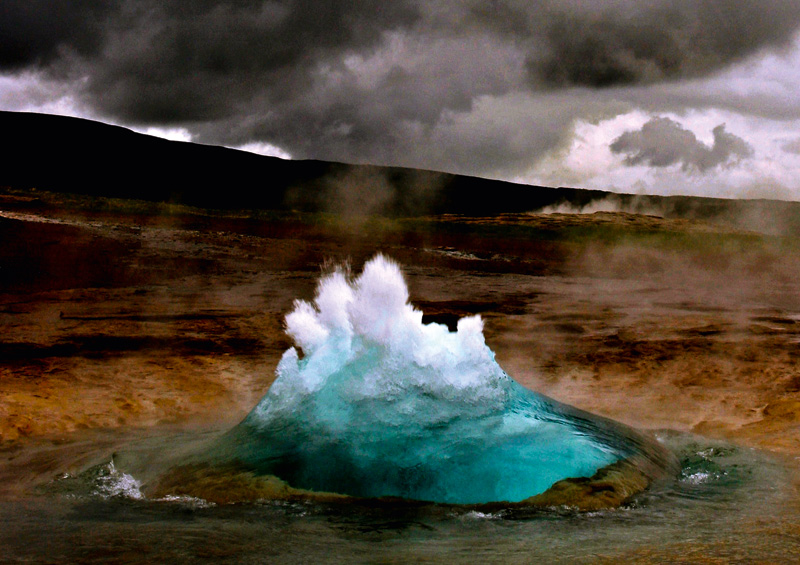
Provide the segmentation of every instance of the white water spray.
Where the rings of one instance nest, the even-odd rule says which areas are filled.
[[[276,379],[266,396],[235,431],[236,457],[257,472],[276,475],[295,487],[371,497],[392,496],[455,503],[476,503],[502,500],[519,501],[542,492],[562,478],[591,476],[600,468],[633,454],[641,446],[633,431],[568,407],[521,387],[503,371],[485,343],[480,316],[461,319],[454,333],[442,324],[422,324],[422,313],[408,303],[408,290],[398,265],[379,255],[366,264],[362,273],[352,280],[343,269],[321,279],[313,303],[298,301],[286,320],[287,332],[298,345],[287,350],[278,366]]]

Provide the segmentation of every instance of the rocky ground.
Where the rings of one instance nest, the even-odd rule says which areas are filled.
[[[212,212],[134,202],[86,200],[28,192],[0,196],[0,456],[5,492],[12,492],[19,461],[30,462],[31,451],[45,445],[65,445],[98,430],[129,434],[171,426],[222,429],[242,419],[269,387],[277,361],[290,344],[281,322],[296,298],[311,299],[320,270],[348,260],[355,271],[371,256],[380,251],[403,264],[415,303],[427,320],[454,325],[460,316],[482,314],[487,341],[505,370],[525,385],[570,404],[644,429],[689,431],[775,452],[792,459],[800,455],[800,246],[798,240],[735,230],[724,226],[623,213],[510,215],[476,218],[452,216],[398,220],[320,215],[216,214]],[[63,470],[39,457],[41,474]]]

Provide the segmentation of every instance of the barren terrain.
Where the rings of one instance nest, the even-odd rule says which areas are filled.
[[[404,220],[319,215],[215,214],[192,209],[123,201],[80,200],[55,194],[7,193],[0,201],[0,445],[5,461],[3,474],[14,476],[29,444],[69,444],[90,430],[152,430],[162,426],[224,428],[240,420],[270,386],[277,361],[290,344],[281,322],[295,298],[310,298],[321,269],[349,260],[355,270],[379,251],[403,264],[416,306],[424,312],[427,320],[455,326],[458,317],[478,313],[484,317],[487,341],[506,371],[525,385],[570,404],[644,429],[689,431],[800,458],[800,282],[800,248],[797,241],[700,222],[618,213],[528,215],[519,214],[477,218],[442,216]],[[20,483],[10,479],[2,489],[13,493]],[[63,470],[43,463],[42,474]]]

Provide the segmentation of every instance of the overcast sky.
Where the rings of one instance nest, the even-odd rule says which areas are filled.
[[[800,0],[237,0],[2,0],[0,7],[0,109],[43,112],[87,117],[177,139],[231,146],[281,156],[420,167],[537,184],[596,188],[636,193],[763,197],[800,200]]]

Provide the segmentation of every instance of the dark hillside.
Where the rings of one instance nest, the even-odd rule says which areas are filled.
[[[409,216],[450,213],[481,216],[500,213],[537,211],[547,207],[569,212],[609,209],[665,216],[720,221],[743,228],[778,233],[800,233],[800,203],[763,200],[736,200],[694,197],[639,196],[584,189],[532,186],[446,173],[405,168],[347,164],[312,160],[284,160],[227,148],[166,140],[94,121],[68,117],[30,113],[0,112],[0,128],[5,138],[0,175],[0,187],[31,188],[87,195],[177,203],[211,209],[257,209]]]
[[[342,203],[356,211],[401,215],[440,213],[481,214],[532,210],[563,201],[584,205],[607,194],[602,192],[529,186],[451,174],[402,168],[344,164],[311,160],[289,161],[226,148],[167,140],[84,119],[29,113],[0,112],[0,128],[6,140],[0,172],[0,185],[18,188],[33,188],[90,195],[171,202],[216,209],[250,208],[349,211],[341,209]],[[366,205],[367,210],[359,210],[359,205]]]

